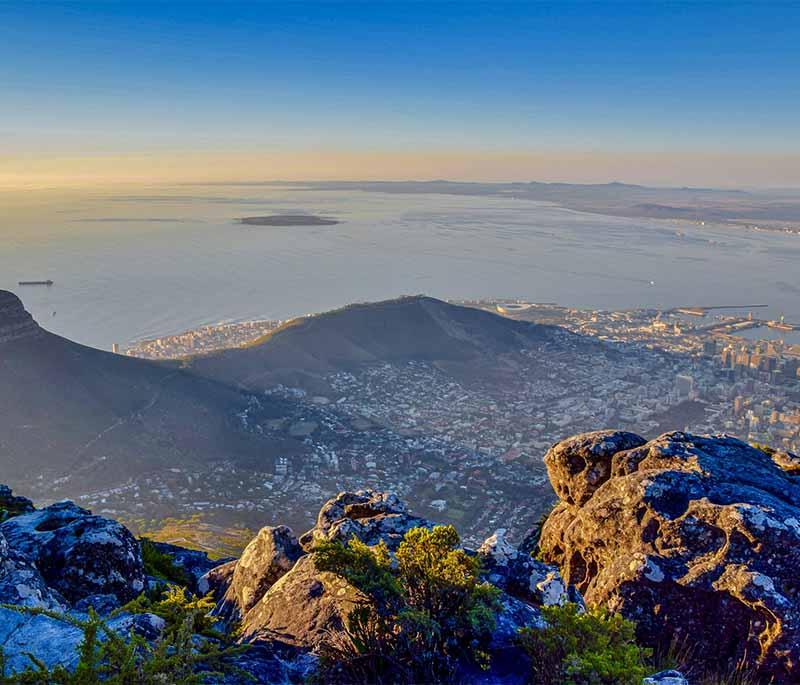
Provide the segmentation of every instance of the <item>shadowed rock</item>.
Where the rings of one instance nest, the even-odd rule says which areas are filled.
[[[144,577],[140,546],[132,534],[118,522],[94,515],[69,501],[57,503],[43,509],[9,519],[0,526],[0,530],[7,540],[10,548],[34,562],[49,586],[56,589],[71,602],[76,602],[90,595],[111,593],[121,603],[132,599],[144,589]]]
[[[800,675],[800,586],[796,577],[800,562],[800,480],[786,467],[796,463],[793,454],[774,461],[765,453],[731,437],[669,433],[647,442],[635,435],[618,432],[601,432],[576,436],[554,446],[544,458],[554,487],[561,500],[544,525],[539,547],[546,561],[558,564],[566,581],[577,586],[589,605],[603,605],[635,621],[641,638],[652,645],[675,639],[678,643],[692,645],[696,659],[713,668],[742,660],[779,683],[797,682]]]

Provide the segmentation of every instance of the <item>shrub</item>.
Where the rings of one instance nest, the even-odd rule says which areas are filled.
[[[549,626],[542,630],[526,628],[520,632],[520,643],[532,659],[532,682],[538,685],[641,685],[642,680],[647,674],[647,664],[652,652],[636,645],[634,624],[618,615],[599,610],[582,613],[575,603],[562,606],[542,607],[542,613]]]
[[[186,586],[190,584],[191,580],[185,570],[176,564],[173,559],[169,555],[158,550],[154,543],[149,538],[141,538],[140,541],[143,564],[145,573],[158,579],[171,583]]]
[[[432,529],[416,528],[407,532],[393,560],[383,542],[372,549],[355,538],[346,545],[336,542],[323,542],[314,550],[317,570],[337,573],[363,593],[366,599],[347,616],[345,632],[331,634],[323,647],[321,675],[326,683],[336,679],[351,683],[391,682],[396,683],[441,683],[451,680],[460,659],[466,657],[486,666],[488,661],[484,649],[494,627],[499,590],[480,581],[480,562],[458,548],[460,540],[453,526],[437,526]]]
[[[0,651],[0,684],[71,685],[192,685],[202,683],[210,676],[221,676],[227,673],[240,674],[243,682],[250,677],[229,663],[232,658],[244,651],[244,647],[227,644],[215,630],[207,612],[212,604],[209,598],[198,598],[187,595],[182,588],[171,588],[161,600],[153,601],[141,596],[110,615],[116,616],[123,612],[136,613],[154,613],[165,620],[165,626],[159,639],[152,643],[133,632],[123,637],[110,628],[107,622],[90,609],[87,619],[42,609],[8,605],[3,606],[23,613],[46,616],[75,626],[84,633],[79,649],[79,661],[73,672],[59,665],[51,669],[30,655],[31,665],[25,672],[8,675]],[[197,639],[198,633],[212,639]]]

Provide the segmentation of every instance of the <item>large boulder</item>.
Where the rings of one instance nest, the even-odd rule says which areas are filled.
[[[728,436],[697,436],[680,432],[665,434],[649,442],[632,434],[608,431],[579,435],[557,444],[544,456],[549,475],[561,500],[543,526],[539,548],[545,560],[558,565],[566,582],[576,585],[590,605],[602,605],[635,621],[640,638],[653,645],[669,641],[691,645],[705,667],[715,668],[742,661],[776,683],[800,682],[800,587],[796,576],[800,565],[800,480],[788,466],[796,463],[793,454],[774,461],[768,454]]]
[[[93,514],[69,501],[54,504],[46,508],[11,518],[0,525],[0,531],[6,538],[9,548],[33,562],[48,585],[57,590],[70,602],[77,602],[91,595],[103,594],[115,596],[119,602],[129,601],[144,589],[144,576],[140,545],[131,533],[117,522]]]
[[[347,616],[358,604],[367,600],[359,591],[338,575],[328,572],[321,572],[316,569],[314,555],[310,554],[300,558],[291,570],[280,578],[252,608],[243,616],[241,627],[243,639],[247,641],[276,641],[314,651],[331,631],[341,631],[344,627]]]
[[[64,600],[59,593],[49,587],[36,566],[30,559],[10,548],[4,535],[0,532],[0,603],[11,604],[27,607],[35,607],[53,610],[63,610],[65,606]]]
[[[292,568],[297,560],[304,554],[290,528],[283,526],[262,528],[257,535],[247,546],[234,566],[229,585],[217,610],[218,614],[228,619],[237,620],[251,609],[278,580]]]
[[[354,492],[343,492],[326,502],[319,513],[315,527],[301,536],[300,543],[306,552],[310,552],[316,543],[322,540],[335,540],[346,543],[354,536],[371,546],[383,541],[392,552],[397,549],[407,531],[416,527],[432,527],[434,523],[410,514],[404,502],[394,493],[368,490]]]

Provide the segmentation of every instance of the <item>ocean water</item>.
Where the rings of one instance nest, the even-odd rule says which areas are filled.
[[[785,315],[787,321],[800,322],[800,236],[675,222],[615,218],[577,212],[546,204],[508,198],[391,194],[247,185],[186,185],[77,192],[51,191],[0,193],[0,288],[17,292],[43,327],[83,343],[107,349],[113,344],[177,332],[205,324],[257,318],[283,318],[337,307],[348,303],[421,293],[443,298],[513,297],[585,308],[668,307],[683,305],[769,304],[760,317]],[[312,227],[254,227],[235,224],[236,217],[306,212],[340,219],[340,225]],[[53,287],[19,287],[18,280],[53,279]]]

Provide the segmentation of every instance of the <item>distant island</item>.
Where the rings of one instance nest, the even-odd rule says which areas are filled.
[[[237,219],[237,223],[254,226],[323,226],[340,224],[340,222],[336,220],[313,215],[301,214],[286,214],[284,215],[278,215],[247,217]]]

